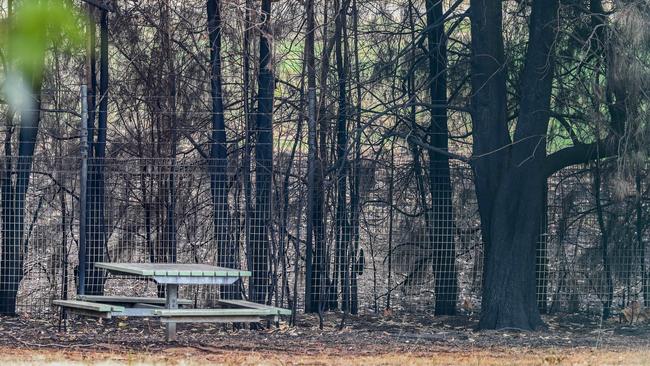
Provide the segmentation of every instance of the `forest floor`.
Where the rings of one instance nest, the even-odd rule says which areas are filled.
[[[68,324],[67,331],[59,330],[58,321],[0,317],[0,364],[36,365],[47,364],[84,365],[88,364],[173,365],[223,364],[228,365],[287,365],[304,364],[335,365],[370,364],[393,365],[506,365],[511,364],[538,365],[559,364],[582,365],[605,364],[650,365],[650,326],[625,324],[615,320],[605,323],[587,317],[572,315],[545,317],[548,329],[535,332],[503,331],[476,331],[476,318],[464,316],[453,317],[405,316],[390,314],[386,316],[364,316],[348,319],[347,325],[340,330],[340,316],[328,315],[323,330],[319,329],[317,318],[302,315],[294,328],[286,325],[259,330],[237,329],[220,325],[198,324],[179,324],[179,341],[171,343],[164,342],[163,328],[157,320],[127,319],[113,319],[106,321],[75,319]]]

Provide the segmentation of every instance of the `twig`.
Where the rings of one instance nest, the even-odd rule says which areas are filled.
[[[14,336],[9,334],[8,337],[14,341],[19,343],[25,346],[43,348],[53,347],[54,348],[63,348],[67,349],[74,348],[85,348],[94,347],[103,348],[107,348],[95,343],[89,344],[72,344],[68,345],[56,343],[46,344],[33,343],[24,341]]]

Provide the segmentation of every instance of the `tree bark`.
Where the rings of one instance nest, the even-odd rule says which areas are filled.
[[[103,270],[94,268],[95,263],[104,261],[106,253],[105,215],[104,211],[105,203],[105,161],[107,118],[108,94],[108,13],[102,9],[100,16],[100,60],[99,107],[97,128],[93,128],[94,122],[91,118],[90,107],[88,129],[90,143],[89,148],[88,181],[87,185],[86,248],[85,255],[86,261],[85,272],[85,286],[84,295],[102,295],[105,281],[105,275]],[[95,50],[90,50],[92,55]],[[91,56],[91,64],[94,57]]]
[[[317,150],[316,143],[317,126],[316,125],[316,80],[315,73],[314,34],[315,30],[314,11],[314,0],[306,0],[305,5],[307,29],[305,41],[305,61],[307,65],[307,96],[308,138],[307,207],[307,225],[305,255],[305,312],[311,312],[315,311],[316,307],[314,295],[315,289],[314,264],[314,211],[316,206],[314,201],[316,196],[315,183],[315,170]]]
[[[273,152],[273,137],[272,126],[274,82],[272,59],[272,31],[270,22],[271,12],[271,0],[262,0],[262,8],[260,42],[260,48],[256,126],[257,130],[257,139],[255,147],[256,172],[255,191],[255,209],[251,226],[252,272],[250,285],[252,302],[267,303],[270,283],[269,272],[269,230],[271,211],[272,194]]]
[[[490,0],[473,0],[472,5],[472,36],[473,54],[472,67],[474,143],[476,187],[485,245],[483,296],[480,323],[482,329],[516,328],[533,329],[543,325],[537,304],[535,269],[535,252],[543,206],[545,176],[543,170],[546,157],[545,133],[547,132],[554,63],[552,44],[556,34],[555,23],[559,3],[555,0],[535,0],[532,5],[529,29],[529,41],[520,82],[519,116],[511,145],[505,116],[506,96],[502,33],[501,2]]]
[[[353,172],[353,176],[351,186],[351,197],[350,201],[351,207],[351,249],[348,256],[350,265],[350,314],[358,314],[358,277],[362,274],[364,269],[363,256],[363,249],[361,249],[359,244],[360,238],[360,230],[361,198],[360,186],[361,176],[361,146],[362,124],[361,116],[362,112],[361,74],[359,56],[359,35],[358,24],[359,18],[357,0],[352,0],[353,27],[354,47],[354,76],[356,84],[356,102],[354,119],[356,124],[355,129],[354,143],[355,149]]]
[[[217,244],[217,266],[229,268],[238,268],[236,257],[236,244],[229,233],[230,221],[228,193],[227,160],[227,151],[222,87],[221,64],[221,23],[220,0],[207,0],[208,31],[211,47],[210,52],[212,113],[211,118],[212,126],[210,146],[209,167],[210,183],[213,208],[213,221],[214,239]],[[240,298],[237,284],[220,286],[221,297],[228,299]]]
[[[429,187],[431,198],[431,222],[429,235],[432,246],[435,294],[435,315],[454,315],[456,311],[456,305],[458,294],[455,245],[454,240],[454,223],[451,180],[448,156],[429,149]],[[447,100],[447,76],[446,36],[444,25],[442,0],[427,0],[426,4],[428,36],[429,88],[431,103],[430,113],[431,119],[428,134],[429,144],[444,151],[448,151]]]
[[[250,68],[250,54],[251,24],[252,0],[246,0],[244,12],[244,33],[242,49],[243,51],[242,60],[243,88],[243,105],[244,111],[245,133],[244,152],[242,162],[244,194],[244,216],[245,248],[247,253],[246,260],[247,268],[252,268],[251,227],[251,222],[253,209],[252,204],[252,190],[251,167],[252,143],[252,129],[251,106],[253,103],[251,99]]]
[[[334,269],[332,285],[332,294],[338,299],[338,287],[340,283],[342,302],[342,310],[348,311],[350,294],[349,289],[348,247],[350,226],[348,221],[347,190],[348,161],[347,154],[348,142],[347,119],[347,57],[343,51],[346,35],[347,9],[339,9],[336,21],[336,28],[334,37],[336,66],[338,81],[338,110],[336,136],[336,153],[337,157],[336,166],[337,191],[336,220],[336,243]],[[337,5],[343,6],[337,1]],[[338,303],[337,299],[334,304]]]
[[[18,138],[18,156],[13,156],[12,142],[13,128],[10,121],[6,134],[4,143],[5,153],[3,172],[0,183],[0,192],[2,199],[0,216],[2,223],[2,237],[0,255],[0,315],[16,316],[16,303],[19,287],[24,275],[24,267],[25,255],[28,251],[28,241],[23,244],[26,194],[29,186],[33,160],[40,123],[42,77],[33,73],[44,68],[44,59],[27,60],[32,63],[31,68],[25,67],[26,72],[22,75],[24,82],[28,84],[29,90],[28,101],[22,110],[17,111],[20,115],[20,128]],[[12,4],[8,3],[8,22],[12,21],[13,13]]]
[[[318,312],[328,304],[327,292],[330,284],[326,261],[324,207],[323,166],[326,152],[326,138],[324,134],[324,128],[323,113],[317,117],[315,53],[315,39],[314,0],[307,0],[305,5],[307,16],[307,31],[305,43],[305,60],[307,64],[308,108],[308,180],[307,239],[305,259],[306,266],[305,275],[305,312]],[[318,118],[321,118],[321,133],[319,142],[317,128]],[[321,80],[321,91],[325,84],[325,80]]]

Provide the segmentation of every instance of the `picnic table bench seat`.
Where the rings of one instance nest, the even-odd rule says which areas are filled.
[[[275,307],[263,304],[242,300],[227,300],[221,299],[217,301],[223,305],[238,308],[248,308],[253,309],[268,310],[276,315],[280,315],[291,316],[291,310],[282,308]]]
[[[268,309],[237,308],[239,309],[166,309],[154,310],[154,314],[160,318],[161,322],[166,323],[209,322],[218,323],[243,322],[256,322],[264,320],[275,320],[279,317],[278,310]]]
[[[110,318],[115,313],[122,313],[126,308],[117,305],[78,300],[54,300],[53,304],[61,307],[67,310],[83,315],[102,318]]]

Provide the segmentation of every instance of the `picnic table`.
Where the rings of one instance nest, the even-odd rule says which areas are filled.
[[[167,340],[172,341],[176,339],[176,323],[183,322],[255,322],[265,319],[278,320],[279,315],[291,315],[290,310],[283,309],[241,300],[219,300],[218,303],[223,307],[214,309],[179,309],[179,305],[184,306],[193,305],[192,301],[177,298],[179,285],[228,285],[251,275],[249,271],[199,264],[159,263],[95,263],[95,267],[103,269],[114,275],[153,279],[156,283],[166,286],[165,299],[148,297],[104,296],[88,296],[80,295],[77,300],[55,300],[54,304],[81,315],[106,318],[120,316],[158,317],[166,326]]]

